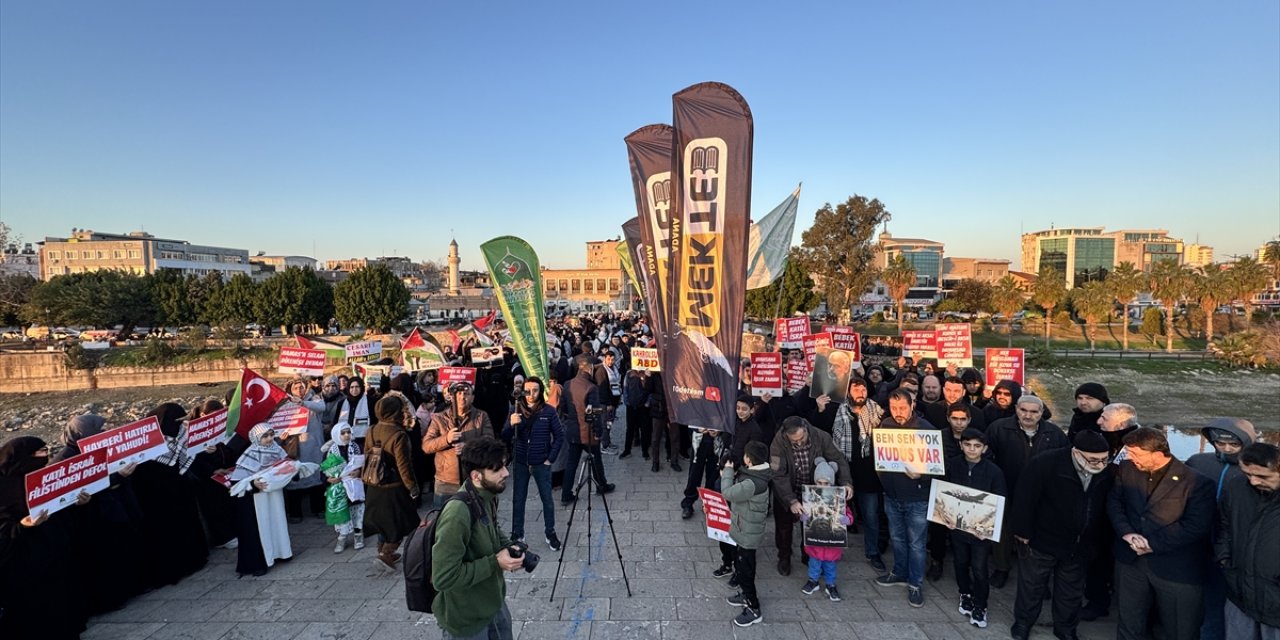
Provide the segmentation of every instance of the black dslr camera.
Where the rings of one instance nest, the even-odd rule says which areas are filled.
[[[508,550],[512,558],[521,559],[521,566],[527,572],[531,573],[536,569],[540,561],[540,556],[530,551],[527,544],[521,541],[514,541]]]
[[[602,417],[605,412],[605,407],[601,405],[587,405],[585,408],[585,419],[589,422],[593,422]]]

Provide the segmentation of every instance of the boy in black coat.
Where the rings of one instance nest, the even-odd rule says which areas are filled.
[[[987,627],[986,613],[989,593],[988,564],[993,546],[992,540],[979,538],[961,529],[953,529],[950,534],[953,551],[957,586],[960,593],[959,614],[969,616],[970,623],[980,628]],[[960,436],[961,455],[947,461],[946,481],[984,492],[1008,498],[1003,473],[993,462],[983,457],[987,449],[985,433],[975,428],[967,428]]]

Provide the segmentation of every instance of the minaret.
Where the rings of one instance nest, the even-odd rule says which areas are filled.
[[[448,295],[456,296],[460,294],[460,277],[459,273],[460,261],[458,250],[458,245],[455,238],[449,245],[448,264]]]

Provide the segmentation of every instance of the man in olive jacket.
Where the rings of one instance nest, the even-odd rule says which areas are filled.
[[[1225,605],[1226,636],[1230,638],[1254,639],[1280,637],[1280,546],[1273,537],[1280,528],[1280,449],[1273,445],[1256,442],[1243,449],[1238,458],[1243,477],[1234,478],[1225,484],[1219,508],[1219,524],[1215,539],[1215,556],[1225,575],[1228,599]]]
[[[800,498],[800,486],[813,483],[814,460],[820,457],[837,463],[836,485],[845,487],[846,500],[852,497],[853,489],[848,461],[836,446],[829,434],[813,426],[802,417],[793,416],[784,420],[781,431],[776,434],[770,448],[770,465],[774,475],[772,482],[774,497],[775,542],[778,552],[777,571],[784,576],[790,575],[792,544],[795,526],[804,510]]]
[[[490,436],[485,436],[468,443],[459,456],[459,461],[467,478],[459,492],[469,494],[469,501],[461,496],[447,502],[437,521],[432,556],[432,584],[438,590],[432,608],[445,639],[495,638],[507,640],[512,639],[511,616],[505,603],[506,589],[502,572],[514,572],[521,568],[523,559],[511,556],[511,542],[498,525],[497,496],[503,492],[509,472],[505,466],[505,444]]]

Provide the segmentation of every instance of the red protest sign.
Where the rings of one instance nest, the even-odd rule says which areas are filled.
[[[861,360],[860,343],[860,335],[850,327],[838,325],[823,325],[823,332],[830,333],[832,337],[832,344],[834,349],[850,352],[855,360]]]
[[[810,334],[810,326],[808,317],[789,317],[775,319],[775,343],[778,349],[798,349],[802,347],[803,337]]]
[[[703,504],[706,518],[707,534],[711,539],[736,545],[729,533],[731,518],[730,506],[720,493],[704,488],[698,488],[699,497]]]
[[[774,352],[750,353],[751,371],[751,386],[753,396],[762,396],[767,393],[775,397],[783,396],[783,359],[781,353]]]
[[[986,383],[988,388],[993,387],[998,381],[1006,379],[1011,380],[1020,385],[1025,385],[1025,350],[1020,348],[987,348],[985,352],[985,361]]]
[[[79,440],[77,444],[83,453],[102,450],[105,454],[109,472],[114,473],[127,465],[154,459],[168,451],[163,435],[160,431],[158,419],[153,416]]]
[[[917,362],[925,358],[937,358],[936,333],[932,330],[908,330],[903,332],[903,355],[910,357]]]
[[[306,432],[309,420],[309,411],[305,406],[291,402],[286,402],[271,415],[266,424],[275,432],[278,439]]]
[[[935,330],[936,341],[935,346],[937,354],[939,368],[946,368],[952,363],[958,368],[973,367],[972,351],[971,325],[967,323],[949,323],[938,325]]]
[[[808,383],[809,375],[809,371],[808,367],[803,360],[788,360],[785,366],[785,372],[786,384],[788,393],[794,393],[803,387]]]
[[[471,367],[441,367],[438,380],[440,385],[443,389],[447,389],[449,385],[458,382],[465,382],[474,386],[476,378],[476,369]]]
[[[825,352],[832,348],[832,338],[831,334],[826,332],[805,336],[803,340],[803,347],[805,358],[806,367],[811,373],[818,351]]]
[[[105,452],[100,450],[81,454],[28,473],[25,477],[26,503],[33,517],[42,512],[53,513],[75,503],[77,495],[83,490],[91,494],[107,489],[110,484],[108,466]]]
[[[229,437],[225,430],[228,416],[228,409],[224,408],[206,415],[196,420],[189,422],[187,426],[187,446],[189,454],[193,456],[203,451],[206,445],[225,442]]]
[[[293,373],[304,376],[323,376],[325,367],[325,354],[324,350],[306,349],[291,347],[281,347],[277,369],[282,373]]]

